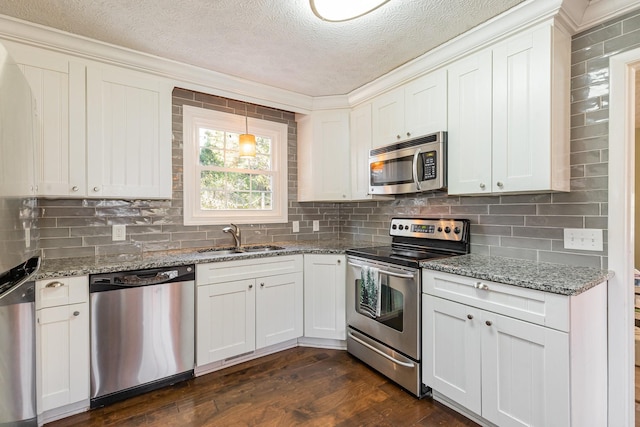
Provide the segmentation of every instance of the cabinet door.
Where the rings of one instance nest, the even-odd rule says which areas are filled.
[[[45,196],[83,196],[86,190],[85,163],[85,66],[64,55],[44,50],[12,43],[7,45],[26,78],[29,84],[35,104],[34,138],[36,142],[37,159],[36,166],[36,178],[38,185],[38,194]]]
[[[567,333],[488,312],[482,312],[482,322],[478,327],[482,337],[482,417],[500,426],[570,426],[569,351],[569,341]]]
[[[345,299],[346,264],[344,255],[304,255],[304,336],[309,337],[342,340],[346,340],[346,321],[345,316],[346,312]]]
[[[423,306],[423,380],[426,385],[480,416],[482,407],[481,390],[481,359],[484,355],[481,351],[480,319],[479,315],[480,310],[461,304],[428,295],[422,295]]]
[[[408,84],[405,88],[405,136],[413,138],[429,134],[435,132],[447,130],[447,75],[445,69],[442,69],[421,77]]]
[[[197,310],[196,337],[197,341],[196,362],[198,366],[228,358],[255,350],[255,279],[250,279],[197,287]]]
[[[492,76],[491,50],[485,50],[453,63],[448,70],[448,194],[474,194],[491,192],[492,184],[492,107],[491,92]]]
[[[350,183],[349,110],[324,111],[314,112],[298,121],[299,136],[298,145],[298,201],[345,201],[350,199]]]
[[[257,349],[303,336],[303,272],[261,278],[255,279],[258,286],[256,301],[256,345]]]
[[[171,198],[171,87],[159,78],[155,79],[144,74],[105,65],[90,65],[87,71],[88,196],[95,197]]]
[[[513,37],[493,48],[493,191],[526,191],[551,189],[551,116],[550,112],[551,98],[551,28],[545,25],[543,28]]]
[[[39,335],[38,369],[39,373],[39,412],[56,408],[84,400],[89,398],[89,377],[90,373],[89,358],[89,310],[88,303],[82,303],[43,309],[37,312]]]
[[[350,117],[351,179],[351,200],[361,200],[369,198],[369,152],[372,147],[372,115],[371,104],[366,104],[351,111]]]
[[[405,118],[404,103],[404,88],[399,88],[376,97],[373,101],[372,108],[373,149],[375,148],[393,143],[407,138],[405,134],[405,127],[404,122]]]

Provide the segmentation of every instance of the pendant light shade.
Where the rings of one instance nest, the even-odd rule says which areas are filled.
[[[245,103],[245,134],[239,135],[239,155],[242,157],[255,157],[256,153],[256,140],[255,135],[249,134],[248,129],[248,120],[247,107]]]

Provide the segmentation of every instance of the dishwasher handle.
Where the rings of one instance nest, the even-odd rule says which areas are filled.
[[[150,277],[142,275],[128,275],[120,277],[115,277],[115,284],[120,284],[130,286],[144,286],[157,284],[165,282],[178,277],[178,270],[171,270],[167,271],[160,272]]]

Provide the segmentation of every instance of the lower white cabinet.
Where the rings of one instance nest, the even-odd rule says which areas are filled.
[[[303,332],[303,260],[301,255],[200,264],[196,268],[197,301],[196,330],[196,365],[200,366],[252,352],[258,349],[301,337]]]
[[[59,409],[80,402],[86,401],[88,407],[90,366],[89,357],[90,348],[89,333],[90,318],[89,311],[88,278],[84,276],[36,281],[37,355],[37,397],[38,413]]]
[[[443,400],[464,412],[502,426],[565,426],[606,425],[607,416],[606,343],[606,285],[600,285],[576,296],[565,296],[426,270],[423,274],[424,283],[423,306],[423,382],[434,390],[434,398]]]
[[[346,312],[345,299],[346,257],[341,254],[309,254],[304,256],[304,336],[310,338],[318,338],[342,340],[346,340]]]

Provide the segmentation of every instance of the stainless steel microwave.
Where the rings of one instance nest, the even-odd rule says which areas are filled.
[[[446,165],[447,159],[446,149],[447,143],[447,132],[438,132],[429,135],[402,142],[389,145],[370,150],[369,159],[369,193],[391,195],[446,189],[447,183]]]

